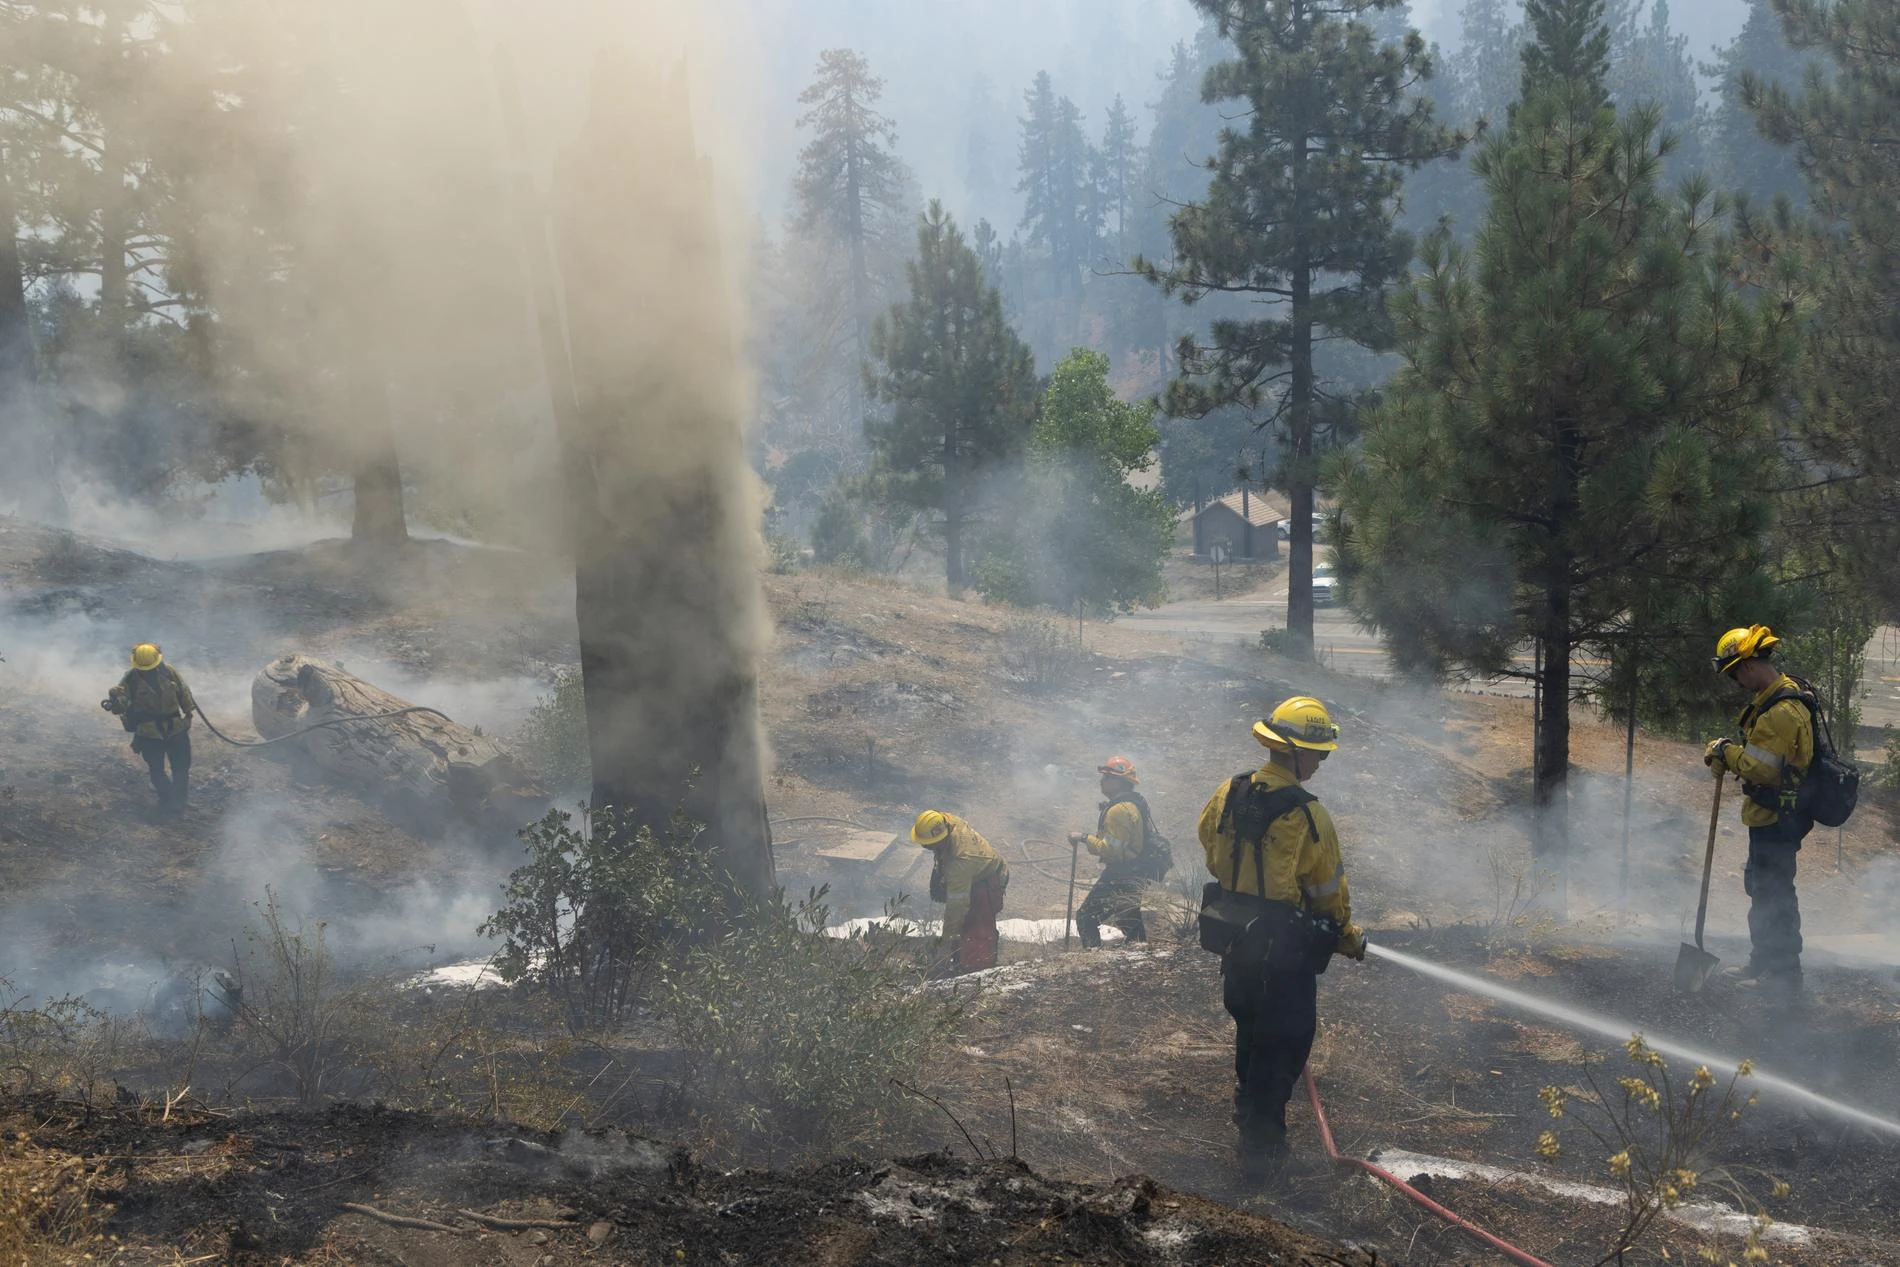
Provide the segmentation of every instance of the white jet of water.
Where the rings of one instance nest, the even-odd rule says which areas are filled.
[[[1639,1031],[1650,1048],[1669,1056],[1713,1069],[1734,1069],[1741,1063],[1737,1058],[1702,1052],[1673,1040],[1659,1037],[1625,1021],[1542,999],[1477,976],[1452,969],[1373,943],[1368,948],[1374,954],[1424,975],[1493,999],[1508,1006],[1622,1043]],[[1786,1078],[1763,1071],[1757,1065],[1752,1078],[1761,1089],[1771,1089],[1831,1115],[1900,1138],[1900,1122],[1817,1093]]]

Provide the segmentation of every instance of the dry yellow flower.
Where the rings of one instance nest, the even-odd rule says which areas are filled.
[[[1547,1158],[1554,1158],[1560,1154],[1560,1145],[1557,1135],[1550,1131],[1544,1131],[1540,1135],[1536,1145],[1536,1151],[1538,1155]]]
[[[1628,1150],[1623,1150],[1611,1156],[1608,1163],[1611,1171],[1614,1175],[1622,1176],[1627,1174],[1631,1165],[1631,1159]]]

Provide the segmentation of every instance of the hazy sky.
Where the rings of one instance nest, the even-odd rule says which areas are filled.
[[[760,58],[760,82],[749,86],[764,106],[760,161],[763,203],[777,205],[801,139],[795,128],[796,100],[822,49],[844,46],[861,51],[888,82],[884,108],[897,122],[902,154],[918,173],[926,196],[941,195],[958,211],[967,159],[970,106],[979,76],[987,81],[1006,123],[1021,113],[1021,94],[1038,70],[1049,70],[1058,92],[1072,97],[1085,112],[1090,133],[1099,133],[1103,112],[1116,93],[1123,94],[1145,131],[1157,75],[1173,42],[1192,36],[1199,19],[1189,0],[737,0],[751,14]],[[1673,0],[1671,25],[1689,37],[1689,53],[1700,63],[1738,32],[1747,14],[1747,0]],[[1457,14],[1464,0],[1414,0],[1414,17],[1428,38],[1449,46],[1458,39]],[[1013,136],[1003,167],[1014,170]]]

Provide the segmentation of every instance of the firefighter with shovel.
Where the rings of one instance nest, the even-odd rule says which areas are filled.
[[[1070,833],[1072,851],[1082,848],[1105,863],[1103,873],[1075,913],[1075,927],[1084,949],[1102,946],[1100,924],[1107,922],[1119,928],[1130,943],[1148,941],[1141,904],[1143,884],[1162,880],[1166,867],[1160,860],[1159,833],[1154,831],[1149,807],[1136,789],[1139,781],[1135,764],[1126,756],[1113,756],[1098,769],[1103,800],[1095,834]]]
[[[1742,985],[1796,993],[1803,983],[1801,917],[1795,884],[1797,855],[1814,822],[1801,798],[1801,790],[1816,753],[1813,696],[1769,659],[1779,640],[1768,627],[1758,625],[1730,630],[1719,639],[1712,665],[1751,697],[1738,722],[1744,739],[1715,738],[1706,747],[1704,761],[1717,776],[1717,806],[1722,779],[1731,774],[1738,776],[1746,799],[1741,816],[1750,836],[1743,884],[1750,901],[1748,920],[1752,950],[1747,966],[1724,970]]]

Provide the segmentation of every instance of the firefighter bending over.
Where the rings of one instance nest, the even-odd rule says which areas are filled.
[[[147,763],[150,779],[162,808],[175,812],[186,808],[192,755],[189,729],[196,706],[190,689],[175,668],[166,662],[158,645],[142,642],[131,650],[131,668],[100,704],[106,711],[119,715],[126,730],[133,734],[132,747]]]
[[[1236,935],[1221,939],[1223,1004],[1235,1021],[1235,1119],[1239,1134],[1238,1154],[1243,1182],[1262,1183],[1283,1174],[1288,1151],[1285,1112],[1317,1034],[1317,979],[1334,953],[1362,960],[1367,950],[1364,932],[1352,923],[1349,893],[1334,821],[1304,785],[1337,746],[1338,728],[1323,705],[1312,697],[1295,697],[1282,702],[1252,733],[1271,753],[1266,765],[1223,783],[1204,807],[1198,826],[1207,864],[1219,884],[1207,886],[1202,913],[1203,943],[1211,948],[1208,928],[1226,926]]]
[[[930,879],[930,898],[945,905],[938,959],[953,973],[976,971],[996,966],[998,943],[996,920],[1002,908],[1009,874],[1007,864],[983,836],[957,815],[928,809],[918,815],[911,830],[912,842],[931,851],[935,859]]]

